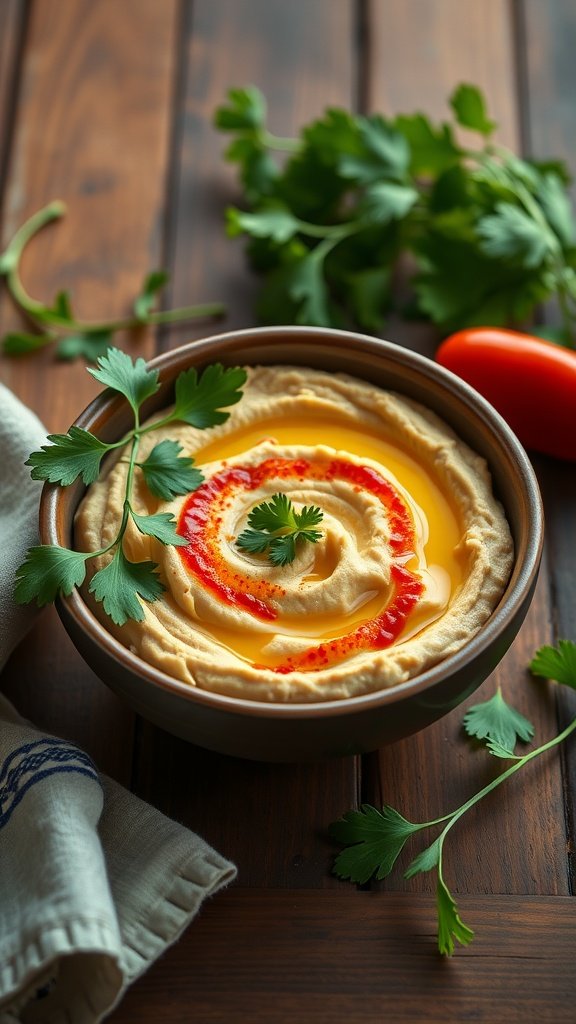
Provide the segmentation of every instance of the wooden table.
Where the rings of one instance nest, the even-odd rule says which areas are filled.
[[[446,98],[459,81],[475,82],[485,91],[503,142],[527,153],[562,156],[576,169],[576,12],[570,0],[487,0],[474,5],[455,0],[118,0],[3,0],[0,4],[0,180],[3,236],[6,240],[29,214],[57,196],[68,204],[69,216],[34,241],[23,267],[30,292],[47,300],[63,287],[71,289],[78,312],[88,318],[125,312],[147,269],[165,265],[172,274],[166,305],[223,299],[228,307],[227,319],[121,340],[130,352],[148,356],[194,337],[253,324],[252,304],[256,288],[238,245],[223,235],[223,207],[240,196],[231,170],[222,159],[225,142],[211,126],[212,114],[230,86],[256,83],[268,97],[271,126],[287,135],[329,105],[389,113],[422,109],[437,118],[447,114]],[[237,761],[189,746],[134,716],[86,667],[51,608],[13,657],[2,679],[5,692],[41,726],[72,738],[90,752],[101,768],[201,834],[238,864],[238,883],[209,902],[178,944],[134,986],[111,1019],[120,1022],[240,1022],[523,1021],[576,1021],[576,907],[572,898],[576,771],[575,743],[535,764],[469,814],[450,836],[445,873],[466,921],[477,931],[473,945],[444,962],[435,951],[434,879],[425,874],[406,882],[399,867],[385,883],[359,891],[330,874],[335,847],[326,835],[329,823],[360,801],[390,802],[413,820],[425,820],[462,802],[500,768],[481,751],[471,752],[461,730],[462,707],[423,733],[373,755],[311,765],[272,765]],[[511,700],[533,720],[542,741],[576,713],[576,697],[532,680],[525,668],[536,647],[559,636],[576,638],[576,480],[572,467],[539,457],[535,462],[547,513],[547,548],[535,601],[520,635],[498,670],[472,700],[490,696],[498,680]],[[64,430],[98,389],[81,364],[61,365],[45,353],[21,361],[2,359],[2,379],[40,415],[50,430]],[[432,337],[426,328],[391,322],[386,336],[430,352]],[[21,324],[4,293],[0,313],[1,333]]]

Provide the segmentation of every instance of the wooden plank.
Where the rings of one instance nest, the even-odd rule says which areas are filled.
[[[0,198],[3,188],[7,168],[14,103],[18,92],[18,74],[25,19],[25,5],[23,0],[6,0],[0,7]]]
[[[445,0],[441,3],[423,3],[419,0],[407,0],[403,4],[392,5],[383,0],[367,0],[370,58],[365,67],[367,77],[365,89],[370,109],[390,114],[422,112],[438,120],[446,120],[450,113],[447,99],[462,81],[479,86],[487,98],[489,110],[500,127],[495,137],[502,143],[515,148],[520,147],[516,96],[516,69],[512,56],[515,50],[513,4],[508,0],[491,0],[472,9],[456,0]]]
[[[281,0],[199,0],[192,6],[181,117],[183,132],[179,165],[172,176],[175,183],[173,212],[174,276],[173,300],[177,303],[224,297],[230,309],[222,330],[253,324],[252,304],[254,289],[240,249],[223,235],[224,206],[240,196],[233,172],[221,159],[226,142],[212,126],[213,113],[231,87],[253,83],[261,88],[267,97],[271,125],[278,134],[289,135],[329,104],[350,105],[354,94],[352,4],[345,1],[318,0],[312,5],[286,4]],[[271,766],[215,757],[174,741],[143,722],[135,784],[141,796],[159,803],[206,836],[239,865],[242,884],[334,886],[335,882],[327,869],[326,838],[319,833],[319,823],[331,820],[358,798],[354,758],[326,765]],[[173,331],[165,340],[170,345],[183,336]],[[162,779],[171,778],[170,794],[163,792]],[[186,331],[191,338],[203,331]]]
[[[524,123],[525,145],[528,152],[535,157],[561,157],[567,161],[573,172],[576,165],[576,142],[573,125],[574,111],[573,100],[576,71],[574,67],[573,54],[576,43],[576,18],[572,0],[550,0],[544,5],[535,0],[522,0],[520,6],[524,45],[524,59],[522,65],[522,83],[525,99],[524,106],[525,114]]]
[[[176,0],[126,0],[121,5],[112,0],[63,0],[56,4],[33,4],[22,72],[22,89],[17,111],[10,174],[6,191],[4,234],[8,238],[28,215],[58,196],[68,204],[69,214],[62,223],[51,226],[29,247],[22,270],[30,293],[48,301],[61,289],[70,289],[77,314],[93,319],[124,314],[148,270],[162,262],[162,220],[171,122],[170,107],[179,6]],[[130,768],[132,715],[96,678],[67,640],[55,613],[48,611],[3,675],[5,688],[25,714],[53,731],[71,735],[91,752],[105,771],[126,779]],[[65,430],[99,388],[82,365],[54,365],[51,353],[18,361],[1,360],[2,379],[54,430]],[[0,332],[22,323],[5,301],[0,320]],[[139,341],[138,351],[145,355],[153,352],[154,339],[149,335]]]
[[[508,1021],[514,1024],[530,1021],[573,1022],[576,987],[573,965],[576,952],[576,906],[569,898],[463,897],[459,902],[462,918],[477,930],[473,944],[465,949],[459,948],[451,961],[440,957],[436,949],[434,900],[428,897],[342,892],[260,892],[232,889],[206,905],[179,943],[134,986],[109,1020],[115,1024],[137,1020],[143,1024],[193,1019],[212,1024],[227,1024],[232,1020],[250,1021],[254,1024],[287,1024],[297,1020],[322,1024],[350,1020],[357,1024],[379,1024],[383,1021],[408,1022]]]
[[[521,6],[521,16],[525,46],[523,77],[526,116],[524,125],[527,150],[537,158],[561,158],[566,161],[573,175],[576,170],[576,141],[574,133],[574,95],[576,88],[576,69],[573,58],[576,41],[576,19],[573,4],[568,0],[551,0],[546,4],[540,4],[535,0],[525,0]],[[573,465],[542,457],[536,463],[544,497],[550,558],[550,580],[556,638],[576,639],[576,551],[574,542],[576,519],[576,476]],[[563,750],[565,767],[566,813],[572,850],[576,834],[574,795],[576,791],[576,751],[573,743]],[[565,726],[576,714],[576,695],[563,688],[558,688],[560,723]],[[551,306],[544,311],[547,322],[558,322],[558,311]],[[576,884],[576,870],[572,856],[571,860],[573,884]],[[576,189],[572,186],[572,197],[576,199]]]
[[[174,818],[187,824],[237,864],[242,886],[268,887],[272,886],[332,888],[339,884],[331,872],[333,845],[327,835],[327,826],[345,808],[357,802],[356,758],[310,764],[269,764],[239,760],[201,750],[143,723],[135,792]]]
[[[349,0],[317,0],[312,4],[287,4],[281,0],[201,0],[193,4],[188,45],[188,69],[185,86],[180,164],[174,177],[176,197],[172,212],[175,273],[172,302],[226,300],[227,315],[219,326],[220,331],[253,326],[257,281],[245,264],[242,241],[227,240],[224,229],[225,206],[243,201],[235,170],[222,159],[230,139],[213,127],[214,110],[226,100],[227,89],[254,84],[265,93],[270,129],[278,135],[291,136],[330,105],[351,106],[355,97],[353,3]],[[165,343],[206,335],[206,326],[171,332]]]

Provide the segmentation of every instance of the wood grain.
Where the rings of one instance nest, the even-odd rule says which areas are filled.
[[[182,131],[178,165],[173,177],[175,193],[172,209],[172,230],[175,275],[172,296],[173,303],[224,298],[228,312],[218,330],[253,326],[256,281],[246,266],[241,241],[233,242],[225,237],[224,212],[227,205],[241,202],[242,197],[235,170],[224,162],[223,155],[231,139],[213,128],[214,111],[226,100],[228,89],[253,84],[265,92],[270,130],[281,136],[295,135],[305,122],[321,114],[327,105],[351,106],[355,96],[354,5],[350,0],[317,0],[312,4],[288,4],[281,0],[198,0],[191,7],[180,119]],[[177,333],[179,339],[208,333],[200,327]],[[165,342],[174,345],[174,330]]]
[[[0,7],[0,199],[3,190],[10,150],[12,119],[18,96],[19,80],[19,67],[24,34],[25,18],[25,3],[21,0],[6,0]]]
[[[505,145],[518,149],[520,137],[516,96],[515,29],[512,0],[490,0],[484,4],[464,5],[457,0],[445,0],[441,3],[428,3],[424,0],[406,0],[401,4],[391,4],[383,0],[367,0],[369,24],[368,37],[371,57],[365,66],[367,100],[370,108],[389,114],[422,112],[438,120],[446,120],[450,117],[449,96],[461,82],[477,85],[485,94],[489,110],[499,126],[496,136]]]
[[[317,764],[266,764],[225,757],[195,748],[148,725],[143,725],[139,747],[136,789],[139,795],[158,806],[168,815],[186,823],[237,864],[242,886],[267,887],[272,886],[330,888],[338,884],[331,871],[333,847],[327,835],[327,825],[358,800],[355,757]]]
[[[141,1024],[196,1020],[212,1024],[228,1024],[232,1020],[266,1024],[283,1024],[288,1021],[324,1024],[349,1020],[357,1024],[380,1021],[403,1022],[493,1022],[566,1024],[573,1021],[576,996],[574,906],[570,899],[465,896],[458,902],[463,919],[477,930],[473,944],[465,949],[459,948],[451,960],[440,958],[436,946],[436,918],[434,900],[424,896],[339,892],[257,891],[232,889],[204,908],[199,919],[170,954],[150,970],[110,1019],[115,1024],[139,1020]]]
[[[576,12],[570,0],[553,0],[543,5],[534,0],[524,0],[522,7],[522,23],[525,46],[523,63],[524,123],[527,150],[537,158],[557,157],[565,160],[573,173],[576,166],[576,142],[573,125],[576,72],[573,56],[576,39]],[[575,620],[576,600],[576,473],[573,465],[541,456],[536,464],[544,499],[550,560],[549,570],[555,637],[576,640]],[[573,854],[576,826],[576,746],[570,742],[562,752],[565,771],[565,812],[568,829],[572,887],[576,882],[576,867]],[[564,726],[576,715],[576,695],[565,688],[558,688],[559,720]],[[551,323],[558,322],[558,310],[551,306],[545,310],[545,319]],[[576,198],[574,186],[571,195]]]

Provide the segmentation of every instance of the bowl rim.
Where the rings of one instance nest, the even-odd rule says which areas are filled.
[[[485,398],[460,378],[431,359],[397,343],[356,332],[330,328],[281,325],[233,330],[190,341],[147,360],[147,367],[160,370],[160,382],[193,353],[194,357],[189,365],[200,365],[215,346],[219,346],[218,358],[228,357],[252,338],[263,344],[266,337],[271,344],[307,336],[324,345],[333,340],[359,342],[364,353],[383,353],[395,363],[418,371],[472,407],[475,414],[499,441],[499,446],[515,464],[518,476],[522,480],[530,521],[526,534],[524,559],[517,573],[513,572],[504,592],[486,623],[463,647],[427,670],[399,684],[351,697],[307,702],[274,702],[227,695],[193,686],[172,677],[151,665],[117,640],[95,616],[76,589],[68,596],[60,596],[55,603],[61,617],[70,616],[84,633],[110,656],[146,684],[185,698],[191,705],[200,704],[216,710],[258,718],[303,719],[358,714],[429,691],[446,676],[464,669],[488,648],[507,621],[513,620],[527,598],[537,575],[543,547],[543,506],[536,475],[526,451],[504,419]],[[58,485],[45,483],[41,495],[39,516],[41,543],[59,544],[57,511],[62,488]],[[78,416],[73,425],[97,430],[94,424],[110,407],[123,402],[122,398],[105,391],[98,394]],[[290,365],[306,365],[297,359]]]

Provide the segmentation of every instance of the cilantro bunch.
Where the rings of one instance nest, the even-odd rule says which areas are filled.
[[[135,512],[131,500],[135,474],[141,473],[148,489],[154,497],[166,501],[195,490],[204,479],[192,458],[181,455],[181,445],[170,439],[160,440],[142,462],[137,459],[142,436],[178,421],[202,429],[225,422],[230,413],[222,411],[240,400],[247,373],[241,368],[225,368],[219,364],[210,365],[199,375],[194,367],[182,372],[176,380],[174,405],[166,415],[147,425],[140,422],[142,404],[159,390],[159,374],[140,358],[133,362],[127,354],[112,347],[98,361],[98,368],[88,370],[98,381],[124,397],[132,408],[134,427],[118,442],[106,443],[85,429],[72,426],[66,434],[49,434],[50,444],[31,454],[26,464],[31,466],[31,478],[67,487],[79,478],[88,486],[98,478],[104,456],[119,449],[127,449],[127,468],[122,516],[114,540],[97,551],[81,552],[54,545],[41,545],[31,548],[16,574],[15,600],[22,604],[34,601],[40,606],[54,601],[59,594],[68,595],[85,580],[88,559],[109,555],[108,563],[96,572],[90,581],[89,590],[113,622],[122,626],[128,619],[143,620],[144,612],[140,600],[155,601],[165,589],[159,576],[157,563],[151,561],[131,562],[124,553],[123,540],[130,521],[143,534],[169,545],[184,545],[189,542],[178,534],[174,517],[167,511],[144,516]]]
[[[229,236],[246,235],[250,262],[262,276],[257,312],[262,322],[360,328],[377,334],[395,303],[393,284],[400,261],[412,267],[413,300],[404,313],[429,319],[444,331],[476,325],[522,324],[532,316],[537,305],[555,296],[563,319],[556,340],[573,346],[576,315],[576,244],[573,218],[566,187],[570,177],[562,161],[526,161],[490,141],[496,126],[487,113],[483,96],[475,86],[461,84],[449,99],[454,121],[436,124],[420,113],[387,118],[377,114],[359,116],[338,108],[328,110],[322,118],[304,126],[298,139],[277,138],[267,130],[265,97],[254,87],[229,91],[228,102],[215,112],[215,126],[235,137],[225,153],[228,160],[238,165],[246,209],[232,207],[226,212]],[[457,141],[456,127],[472,130],[479,138],[478,148],[466,149]],[[278,161],[276,151],[289,155]]]
[[[347,813],[330,827],[331,836],[347,847],[336,856],[334,871],[339,877],[363,884],[374,876],[380,880],[390,874],[407,841],[421,830],[441,826],[438,837],[410,862],[404,876],[410,878],[421,872],[437,871],[437,887],[438,947],[441,954],[452,955],[456,941],[465,946],[473,940],[474,931],[461,920],[456,902],[445,881],[443,861],[445,841],[451,829],[467,811],[528,763],[559,744],[576,730],[576,718],[554,738],[521,756],[514,753],[516,741],[529,742],[534,734],[534,728],[528,720],[504,700],[499,689],[491,699],[470,708],[463,720],[467,735],[486,742],[486,748],[494,756],[514,763],[454,811],[426,822],[412,823],[398,811],[387,804],[380,810],[368,804]],[[561,639],[556,647],[546,645],[537,652],[530,665],[532,673],[576,689],[576,643]]]

